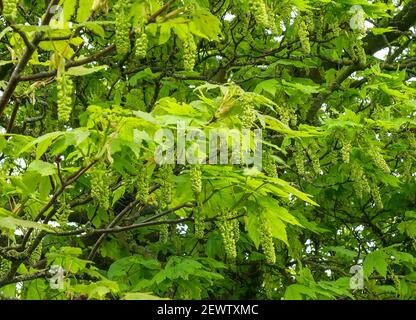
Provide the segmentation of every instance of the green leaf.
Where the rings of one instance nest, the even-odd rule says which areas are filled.
[[[38,147],[36,151],[36,160],[40,160],[38,159],[44,154],[47,149],[56,138],[63,134],[62,132],[51,132],[32,140],[32,141],[27,144],[20,150],[19,154],[23,154],[23,153],[27,152],[37,144],[39,146]]]
[[[279,219],[294,225],[301,226],[299,222],[294,216],[289,213],[287,209],[279,205],[275,200],[268,197],[264,197],[260,198],[261,197],[257,198],[258,203],[264,208],[265,208],[268,215],[276,216]]]
[[[94,4],[94,0],[79,0],[79,3],[78,8],[76,21],[79,22],[83,22],[90,16],[93,4]]]
[[[167,298],[161,298],[157,296],[156,296],[150,292],[128,292],[123,296],[122,300],[170,300]]]
[[[191,32],[198,36],[205,38],[209,40],[214,40],[218,41],[218,35],[221,34],[221,24],[219,20],[207,10],[202,9],[194,11],[192,17],[192,22],[188,25]]]
[[[376,270],[381,276],[386,277],[387,273],[387,257],[386,253],[380,250],[376,250],[376,251],[371,252],[365,257],[363,265],[364,276],[367,278],[371,275],[374,270]]]
[[[159,45],[163,45],[165,43],[170,39],[172,26],[171,22],[167,23],[165,23],[161,24],[160,29]]]
[[[54,175],[57,171],[57,169],[55,165],[39,160],[34,160],[29,166],[27,170],[29,172],[35,172],[41,175],[42,176],[47,176]]]
[[[115,190],[113,196],[112,205],[113,207],[115,203],[124,195],[126,188],[123,184],[122,186]]]
[[[96,22],[83,22],[85,23],[81,23],[80,26],[84,26],[89,30],[93,32],[99,36],[103,38],[105,37],[105,31],[101,24],[102,23]]]
[[[258,85],[257,83],[257,85],[254,91],[254,92],[261,93],[264,91],[268,93],[273,97],[275,96],[277,90],[280,86],[280,83],[275,79],[271,79],[260,82]]]
[[[0,66],[1,66],[13,63],[13,61],[0,61]]]
[[[0,218],[0,228],[6,228],[12,230],[16,230],[17,226],[18,227],[32,228],[49,232],[54,232],[53,228],[50,227],[44,224],[38,223],[32,221],[24,220],[16,218],[9,216],[11,217],[8,217]]]
[[[288,240],[287,238],[286,227],[284,223],[272,212],[268,211],[269,212],[264,212],[263,215],[265,218],[265,223],[268,225],[273,237],[278,239],[282,241],[287,245],[289,246]]]
[[[255,245],[255,246],[258,250],[260,244],[261,234],[261,226],[260,221],[257,215],[253,213],[251,213],[244,217],[245,222],[245,226],[249,236]]]
[[[313,8],[309,5],[309,1],[307,0],[292,0],[293,5],[296,6],[299,11],[309,11]],[[325,0],[322,2],[329,2],[329,0]]]
[[[332,251],[335,252],[337,256],[352,258],[356,257],[358,253],[352,250],[347,249],[343,246],[329,246],[325,247],[325,249],[326,252]]]
[[[69,75],[76,76],[82,76],[94,73],[102,70],[107,68],[107,66],[105,65],[102,65],[98,66],[89,68],[82,66],[72,67],[69,69],[68,69],[66,73]]]
[[[382,34],[391,32],[395,30],[395,28],[393,27],[379,28],[373,27],[375,28],[371,28],[370,31],[375,35],[380,35]]]
[[[284,299],[287,300],[303,300],[305,296],[313,299],[317,299],[317,297],[314,291],[314,290],[311,289],[303,285],[297,284],[293,284],[293,285],[288,286],[285,292]]]
[[[6,33],[11,31],[12,33],[13,29],[9,26],[7,26],[7,27],[3,29],[0,33],[0,40],[3,38]]]
[[[72,16],[74,15],[76,6],[77,4],[77,0],[65,0],[63,3],[63,9],[64,21],[68,22],[71,21]]]
[[[290,88],[293,88],[300,92],[307,94],[319,93],[319,92],[323,91],[323,89],[317,85],[307,84],[306,84],[299,82],[289,82],[283,79],[282,82],[283,85]]]

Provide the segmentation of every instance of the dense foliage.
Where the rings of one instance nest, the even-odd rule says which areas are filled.
[[[14,299],[276,299],[416,299],[416,121],[416,45],[416,0],[117,0],[1,0],[0,5],[0,205],[0,298]],[[262,171],[246,164],[230,165],[194,163],[158,164],[153,157],[161,142],[154,139],[158,129],[165,128],[177,133],[178,122],[207,131],[214,129],[261,129],[263,138]]]

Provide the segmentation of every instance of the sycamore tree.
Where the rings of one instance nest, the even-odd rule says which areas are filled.
[[[416,121],[416,29],[416,0],[143,0],[1,0],[0,9],[0,299],[416,299]],[[181,140],[178,123],[206,135],[213,130],[249,131],[248,155],[255,152],[254,131],[261,131],[260,165],[241,160],[237,163],[211,163],[203,152],[196,162],[180,161],[176,146],[182,141],[187,151],[196,145],[192,139]],[[175,162],[158,162],[155,155],[162,149],[168,153],[173,146],[156,134],[162,129],[173,133]],[[241,155],[227,143],[225,158]]]

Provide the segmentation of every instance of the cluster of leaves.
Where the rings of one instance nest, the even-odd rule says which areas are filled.
[[[0,8],[0,178],[0,298],[39,299],[410,299],[416,298],[416,167],[416,84],[415,38],[416,6],[413,0],[403,2],[351,0],[334,1],[302,0],[183,0],[53,0],[46,2],[2,0]],[[261,129],[263,133],[263,172],[246,165],[183,164],[159,165],[154,159],[160,143],[154,136],[159,129],[169,129],[179,136],[177,123],[199,128],[203,133],[220,129]],[[351,286],[351,266],[363,266],[363,287]],[[53,265],[64,269],[63,285],[58,288],[50,284]]]

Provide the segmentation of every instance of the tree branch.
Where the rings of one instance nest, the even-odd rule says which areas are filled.
[[[23,71],[38,45],[43,36],[43,32],[37,32],[30,43],[30,45],[26,47],[26,50],[17,64],[10,78],[7,86],[2,95],[0,99],[0,117],[3,113],[10,99],[14,92],[19,81],[20,73]],[[40,25],[48,25],[53,15],[51,11],[51,7],[58,4],[60,0],[51,0],[48,7],[44,17]]]
[[[410,27],[414,25],[416,21],[416,1],[414,0],[409,1],[397,15],[390,20],[388,24],[381,27],[391,27],[396,30],[380,35],[369,34],[362,40],[365,44],[364,47],[367,54],[372,55],[376,52],[385,47],[386,47],[386,39],[388,44],[390,43],[398,38],[403,35],[403,32],[408,31]]]
[[[5,285],[11,284],[14,283],[23,282],[45,277],[49,274],[49,270],[48,269],[44,269],[34,273],[17,276],[9,278],[6,278],[0,279],[0,288]]]
[[[116,46],[115,44],[112,44],[107,47],[88,57],[74,61],[70,61],[65,65],[65,69],[69,69],[69,68],[83,65],[97,60],[102,57],[110,54],[115,52]],[[19,79],[19,81],[29,81],[38,80],[55,76],[57,72],[57,70],[47,72],[43,72],[35,74],[22,76]],[[172,0],[167,3],[151,16],[148,18],[147,24],[154,22],[156,18],[170,7],[176,0]]]

